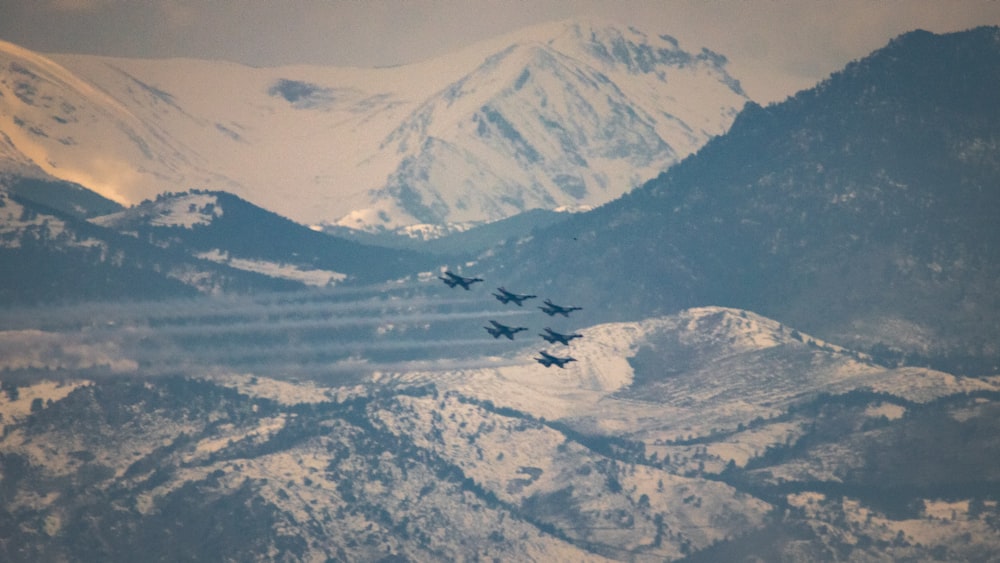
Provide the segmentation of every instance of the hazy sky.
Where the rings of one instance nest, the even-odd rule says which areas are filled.
[[[443,53],[482,39],[536,23],[585,16],[595,16],[635,26],[650,35],[665,33],[678,37],[683,48],[695,51],[704,45],[729,57],[731,71],[752,98],[762,102],[779,100],[826,77],[830,73],[884,45],[895,35],[917,28],[938,32],[956,31],[980,25],[1000,25],[1000,1],[977,0],[408,0],[0,0],[0,38],[42,52],[74,52],[131,57],[190,57],[228,60],[258,66],[300,63],[363,66],[403,64]]]

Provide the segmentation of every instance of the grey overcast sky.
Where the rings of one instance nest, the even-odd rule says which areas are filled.
[[[597,17],[635,26],[650,35],[665,33],[680,39],[682,47],[692,51],[704,46],[728,56],[732,73],[752,98],[763,103],[778,101],[800,89],[810,87],[850,61],[864,56],[899,34],[917,28],[942,33],[983,25],[1000,25],[1000,1],[990,0],[371,0],[0,0],[0,38],[43,53],[68,52],[130,57],[188,57],[227,60],[261,67],[300,63],[330,65],[377,66],[405,64],[454,50],[476,41],[533,24],[576,17]]]

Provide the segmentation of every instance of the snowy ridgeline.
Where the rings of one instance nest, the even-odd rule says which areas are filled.
[[[0,43],[4,80],[0,86],[0,128],[9,138],[13,160],[31,162],[55,177],[79,183],[117,202],[134,204],[162,193],[194,189],[225,190],[308,226],[340,221],[344,226],[379,230],[424,225],[423,230],[498,220],[532,208],[587,207],[608,202],[648,180],[727,129],[747,99],[725,68],[725,59],[708,51],[686,51],[667,37],[601,22],[567,22],[539,26],[492,39],[449,55],[401,67],[373,69],[308,67],[252,68],[228,63],[191,60],[134,60],[75,55],[42,56],[8,43]],[[197,220],[192,214],[176,213],[173,217]]]

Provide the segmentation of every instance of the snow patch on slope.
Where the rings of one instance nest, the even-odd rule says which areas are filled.
[[[229,266],[240,270],[264,274],[270,277],[301,282],[306,285],[318,287],[325,287],[333,285],[346,279],[348,275],[332,271],[316,269],[305,269],[295,265],[272,262],[273,261],[247,259],[231,257],[226,252],[216,249],[211,251],[197,254],[196,257]]]
[[[32,404],[36,404],[40,400],[44,404],[61,400],[77,388],[89,384],[89,382],[77,380],[73,381],[55,381],[44,380],[25,385],[17,385],[16,399],[12,399],[10,393],[6,392],[0,393],[0,422],[7,424],[13,424],[29,415],[31,411]],[[0,433],[3,429],[3,424],[0,424]]]
[[[159,198],[154,202],[92,219],[93,224],[113,228],[120,225],[127,225],[132,222],[146,220],[148,225],[160,227],[177,227],[191,229],[200,225],[209,225],[216,219],[223,215],[223,210],[216,195],[192,192],[171,197]]]

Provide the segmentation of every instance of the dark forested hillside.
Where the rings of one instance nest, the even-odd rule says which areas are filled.
[[[253,290],[287,290],[302,288],[301,284],[198,259],[186,248],[166,248],[130,234],[124,234],[90,223],[79,215],[85,211],[60,210],[36,201],[44,198],[33,192],[30,198],[0,188],[0,304],[7,306],[77,302],[87,300],[146,300],[224,291],[237,293]],[[89,196],[81,195],[79,201],[87,201]]]
[[[155,201],[147,201],[131,209],[98,220],[104,225],[123,232],[135,233],[138,238],[196,253],[219,252],[229,257],[294,265],[300,268],[328,270],[343,274],[355,282],[382,281],[414,274],[434,263],[430,257],[413,250],[400,250],[365,244],[318,232],[226,192],[194,190],[177,194],[163,194]],[[159,217],[176,214],[178,208],[184,213],[200,214],[204,220],[190,226],[170,221],[157,221]],[[188,201],[199,196],[212,202],[203,207]]]
[[[316,232],[224,192],[195,192],[165,195],[126,210],[88,190],[70,184],[29,179],[13,179],[0,181],[0,304],[15,305],[96,300],[139,300],[203,294],[293,290],[329,282],[370,283],[408,276],[431,267],[435,260],[419,252],[375,247]]]

